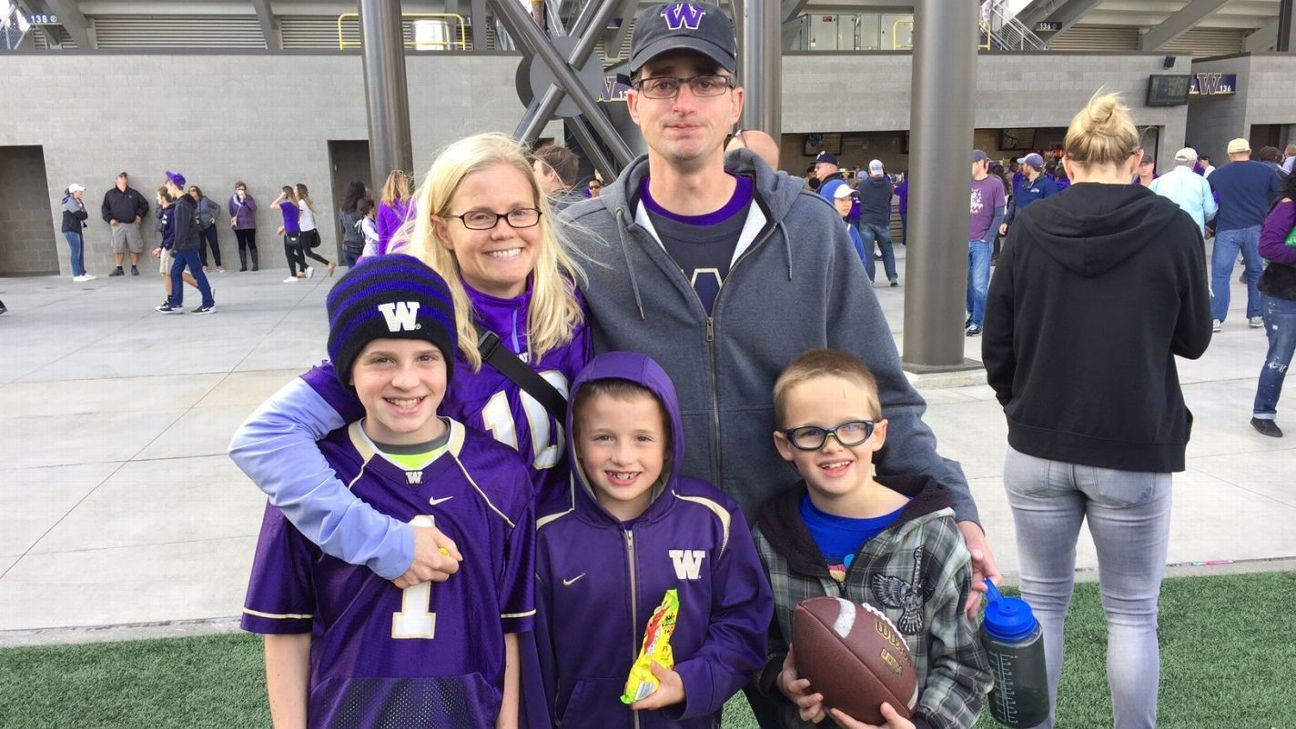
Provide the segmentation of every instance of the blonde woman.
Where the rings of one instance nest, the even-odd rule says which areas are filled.
[[[297,183],[295,189],[300,209],[299,223],[301,231],[300,248],[304,257],[308,257],[325,264],[329,276],[333,275],[336,268],[335,263],[315,253],[314,249],[321,245],[321,238],[317,228],[313,203],[307,186],[303,183]],[[308,276],[312,274],[311,270],[307,268]]]
[[[414,199],[418,216],[403,230],[408,250],[434,268],[449,284],[458,328],[459,354],[439,413],[487,432],[518,451],[531,470],[540,495],[561,489],[567,460],[561,424],[536,399],[480,357],[479,332],[494,334],[499,343],[563,394],[590,356],[582,304],[574,282],[583,275],[560,239],[551,210],[524,149],[502,134],[483,134],[462,139],[441,151]],[[355,499],[327,465],[314,443],[331,431],[359,418],[363,411],[354,393],[327,364],[314,368],[273,396],[236,433],[229,452],[234,460],[306,536],[330,554],[353,564],[364,564],[401,586],[428,579],[445,579],[457,566],[438,552],[438,532],[393,521]],[[397,311],[388,326],[400,325]],[[392,403],[393,409],[418,404]]]
[[[1143,157],[1131,112],[1115,94],[1098,94],[1073,119],[1066,133],[1064,165],[1072,184],[1064,195],[1043,199],[1023,209],[1004,246],[988,292],[982,352],[988,378],[1007,416],[1009,446],[1003,476],[1016,528],[1023,596],[1035,609],[1043,631],[1050,698],[1054,705],[1063,656],[1063,627],[1072,593],[1077,538],[1086,520],[1095,545],[1108,638],[1107,669],[1116,729],[1152,729],[1156,723],[1159,679],[1158,598],[1167,555],[1173,472],[1183,471],[1192,420],[1181,391],[1174,357],[1198,358],[1211,340],[1211,319],[1203,240],[1195,220],[1171,201],[1132,181]],[[1056,719],[1052,712],[1044,727],[1052,727]]]
[[[300,220],[301,210],[295,188],[286,184],[270,206],[280,208],[283,224],[276,231],[277,235],[283,236],[284,249],[289,268],[289,277],[285,278],[283,283],[294,283],[302,279],[309,278],[314,272],[308,267],[302,249]]]
[[[400,228],[410,217],[413,205],[412,194],[412,180],[406,172],[394,169],[389,175],[380,192],[377,218],[378,240],[377,253],[381,255],[387,253],[390,242]]]

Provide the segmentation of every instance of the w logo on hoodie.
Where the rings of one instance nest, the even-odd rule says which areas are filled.
[[[669,550],[668,553],[671,559],[678,579],[683,580],[696,580],[700,578],[700,572],[706,554],[705,550]]]
[[[683,29],[698,30],[702,19],[707,14],[705,10],[690,3],[676,3],[665,6],[661,14],[670,30],[677,31]]]

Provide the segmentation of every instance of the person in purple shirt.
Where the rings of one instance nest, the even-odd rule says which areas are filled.
[[[678,399],[671,379],[657,363],[642,353],[611,352],[598,355],[574,382],[567,424],[572,478],[567,489],[548,498],[537,508],[537,642],[546,695],[555,725],[625,729],[633,727],[718,727],[724,703],[747,683],[766,658],[766,638],[773,612],[773,600],[746,520],[736,502],[710,483],[680,474],[686,446]],[[653,670],[661,684],[651,691],[641,685],[628,706],[620,700],[651,614],[669,589],[678,591],[679,609],[671,642],[675,667]]]
[[[453,377],[456,330],[452,297],[444,281],[422,262],[409,256],[388,256],[355,267],[330,291],[327,301],[330,324],[328,348],[337,379],[363,403],[364,420],[333,432],[319,446],[324,458],[357,495],[388,516],[410,523],[434,523],[460,547],[450,554],[460,564],[455,579],[435,586],[425,582],[400,589],[368,570],[328,556],[290,524],[280,509],[267,504],[242,617],[243,629],[264,635],[271,720],[279,727],[393,726],[516,727],[520,682],[519,633],[531,632],[534,620],[534,515],[529,474],[512,450],[454,420],[437,415],[436,408]]]
[[[413,247],[447,281],[454,303],[458,332],[455,375],[439,410],[521,453],[539,494],[554,490],[566,481],[563,426],[531,395],[480,357],[479,332],[494,332],[502,345],[563,394],[590,356],[583,309],[573,281],[584,275],[559,242],[549,207],[521,147],[503,134],[480,134],[453,143],[437,158],[418,194],[418,210],[435,212],[418,218],[413,225]],[[230,446],[230,456],[304,535],[330,555],[368,568],[401,586],[449,576],[454,565],[438,551],[447,543],[434,528],[415,527],[377,512],[348,489],[314,443],[362,415],[361,404],[325,362],[282,388],[238,429]]]
[[[972,151],[970,194],[970,209],[968,243],[967,319],[965,323],[965,334],[970,337],[979,336],[982,332],[986,299],[989,285],[994,236],[1005,216],[1007,203],[1001,180],[996,176],[989,174],[989,156],[980,149]]]
[[[227,204],[231,225],[235,233],[238,245],[241,271],[247,271],[249,254],[251,261],[251,271],[259,271],[259,260],[256,242],[256,218],[257,204],[255,198],[248,193],[246,183],[240,180],[235,183],[234,193],[229,199]]]
[[[295,188],[290,185],[284,185],[280,194],[272,203],[272,207],[278,207],[282,213],[283,223],[276,232],[283,237],[285,255],[289,265],[289,277],[284,279],[284,283],[294,283],[301,279],[309,278],[313,272],[307,265],[302,248],[300,222],[301,209],[298,202]]]
[[[1259,377],[1251,424],[1261,434],[1272,437],[1282,437],[1283,433],[1276,423],[1277,407],[1286,373],[1296,350],[1296,246],[1286,242],[1296,227],[1296,174],[1285,178],[1281,196],[1265,220],[1259,240],[1259,254],[1269,263],[1257,284],[1262,297],[1264,323],[1268,341],[1268,350]]]
[[[400,170],[393,170],[389,175],[380,192],[377,220],[379,239],[377,250],[378,255],[386,254],[394,236],[412,214],[413,201],[411,195],[412,182],[409,174]]]
[[[907,231],[908,175],[905,171],[903,178],[895,188],[894,193],[898,201],[898,210],[901,226],[901,234],[899,243],[902,245],[907,245]]]

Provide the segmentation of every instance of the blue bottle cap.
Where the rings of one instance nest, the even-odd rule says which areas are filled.
[[[998,640],[1013,641],[1028,637],[1034,632],[1038,624],[1028,603],[1020,598],[1004,597],[990,579],[985,579],[990,597],[984,613],[983,628],[990,636]]]

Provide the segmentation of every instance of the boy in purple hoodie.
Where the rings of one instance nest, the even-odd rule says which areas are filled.
[[[675,388],[661,366],[645,355],[616,351],[596,357],[574,381],[567,427],[572,475],[569,491],[555,494],[537,510],[537,642],[545,691],[556,724],[614,729],[622,727],[711,727],[719,725],[722,706],[762,664],[773,603],[747,523],[737,504],[711,484],[678,473],[684,454],[683,431]],[[678,590],[679,610],[671,642],[675,667],[652,666],[659,685],[654,692],[627,706],[620,699],[651,614],[669,589]]]

